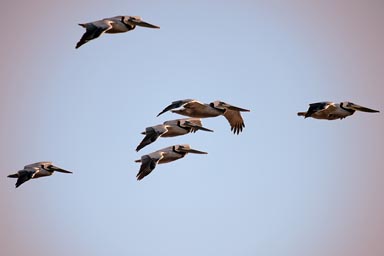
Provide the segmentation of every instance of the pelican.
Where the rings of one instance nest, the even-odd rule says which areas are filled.
[[[213,130],[208,129],[202,126],[201,119],[197,118],[187,118],[183,119],[179,119],[167,121],[162,124],[154,126],[148,127],[142,133],[145,137],[137,147],[136,150],[137,151],[154,142],[160,137],[173,137],[183,135],[190,133],[194,133],[198,130],[208,131],[209,132],[213,132]]]
[[[17,188],[18,187],[25,182],[31,179],[43,177],[52,175],[54,171],[65,173],[73,173],[55,166],[50,162],[38,162],[36,163],[30,164],[25,166],[23,170],[19,170],[18,172],[14,174],[8,175],[9,178],[17,178],[16,187]]]
[[[231,126],[231,130],[234,134],[238,134],[244,129],[245,125],[240,112],[249,112],[250,110],[245,109],[233,106],[222,101],[217,100],[208,104],[205,104],[193,99],[186,99],[184,100],[179,100],[173,102],[157,115],[158,116],[170,110],[175,113],[187,116],[199,118],[203,118],[214,117],[222,115],[227,119]],[[183,108],[177,110],[173,110],[173,109],[183,107]]]
[[[154,28],[159,29],[159,26],[153,25],[143,21],[139,16],[115,16],[117,17],[107,18],[93,22],[78,24],[85,28],[87,32],[85,32],[76,46],[76,49],[89,41],[99,37],[104,33],[120,33],[127,32],[131,30],[135,29],[136,26],[140,26],[150,28]]]
[[[142,179],[149,174],[154,170],[157,164],[167,163],[173,161],[177,160],[182,158],[189,153],[202,154],[208,154],[207,152],[199,151],[200,150],[191,149],[190,145],[187,144],[177,145],[167,147],[146,155],[143,155],[140,160],[136,160],[135,162],[141,163],[140,169],[136,177],[138,181]]]
[[[379,111],[371,109],[355,104],[351,102],[342,102],[339,104],[331,102],[319,102],[315,103],[309,104],[309,109],[305,112],[297,112],[298,116],[304,116],[304,118],[311,117],[317,119],[322,119],[331,120],[342,119],[352,115],[357,111],[367,112],[374,113],[379,112]]]

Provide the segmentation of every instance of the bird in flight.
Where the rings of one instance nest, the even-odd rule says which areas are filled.
[[[28,180],[52,175],[54,171],[65,173],[72,173],[72,172],[65,170],[51,164],[53,163],[50,162],[39,162],[31,164],[25,166],[24,169],[20,170],[17,173],[13,174],[7,176],[10,178],[17,178],[17,180],[16,185],[15,183],[16,188]]]
[[[153,25],[144,21],[138,16],[115,16],[117,17],[107,18],[100,20],[87,23],[78,24],[85,28],[87,32],[85,32],[76,46],[76,49],[83,45],[91,40],[96,39],[104,33],[122,33],[130,31],[136,28],[136,26],[159,29],[159,26]]]
[[[148,145],[156,141],[160,137],[173,137],[183,135],[190,133],[194,133],[199,130],[213,132],[213,130],[208,129],[202,126],[201,119],[197,118],[186,118],[182,119],[170,120],[159,125],[148,127],[141,133],[145,136],[139,145],[137,146],[136,151],[138,151]]]
[[[375,110],[358,105],[351,102],[342,102],[338,104],[333,102],[321,102],[309,104],[309,109],[305,112],[297,112],[298,116],[304,116],[304,118],[311,117],[317,119],[334,120],[339,119],[343,119],[354,114],[356,110],[357,111],[367,112],[372,113],[376,113],[380,111]]]
[[[142,179],[149,174],[154,170],[157,164],[167,163],[173,161],[180,159],[187,155],[188,153],[201,154],[207,154],[209,153],[193,149],[187,144],[183,144],[177,145],[167,147],[151,153],[141,156],[141,160],[136,160],[135,162],[141,163],[140,169],[136,177],[138,181]]]
[[[229,123],[234,134],[238,134],[242,131],[245,126],[243,119],[240,112],[250,112],[250,110],[237,107],[234,106],[219,100],[206,104],[193,99],[186,99],[184,100],[179,100],[173,102],[157,115],[158,116],[168,111],[186,116],[200,118],[216,117],[222,115],[227,119]],[[180,108],[182,109],[175,109]]]

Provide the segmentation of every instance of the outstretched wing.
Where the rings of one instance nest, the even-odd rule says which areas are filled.
[[[141,157],[141,164],[140,169],[137,175],[136,176],[137,180],[141,180],[142,179],[146,176],[150,174],[155,168],[158,162],[162,157],[162,155],[159,159],[153,158],[148,155],[145,155]]]
[[[319,103],[315,103],[309,104],[309,107],[307,113],[306,111],[305,117],[309,117],[313,115],[311,114],[318,112],[328,110],[328,111],[333,109],[336,108],[334,104],[335,103],[329,102],[317,102]]]
[[[196,100],[190,99],[186,99],[184,100],[180,100],[172,102],[172,103],[161,111],[157,116],[159,116],[164,113],[173,109],[178,108],[185,105],[186,104],[194,101]]]
[[[230,124],[231,128],[231,132],[232,130],[234,134],[238,134],[242,131],[245,126],[243,119],[239,111],[229,110],[231,109],[226,109],[226,111],[224,113],[225,118],[227,119]]]
[[[18,174],[18,178],[16,184],[15,183],[16,188],[20,186],[20,185],[29,180],[32,178],[33,172],[29,171],[19,171]]]
[[[145,132],[145,136],[144,138],[138,146],[137,145],[136,151],[138,151],[141,149],[157,140],[161,135],[167,132],[167,130],[164,126],[161,130],[159,126],[157,130],[152,127],[147,127]]]
[[[113,27],[111,23],[114,21],[104,20],[99,20],[101,21],[97,21],[89,23],[83,24],[78,24],[83,27],[86,28],[86,32],[85,32],[76,46],[76,49],[88,42],[99,37],[104,33]]]

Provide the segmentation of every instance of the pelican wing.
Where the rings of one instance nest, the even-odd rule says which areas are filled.
[[[245,126],[243,119],[239,111],[229,110],[231,109],[226,109],[226,110],[224,113],[225,118],[227,119],[230,124],[231,128],[232,129],[230,130],[234,132],[234,134],[238,134],[242,131]]]
[[[159,116],[164,113],[173,109],[178,108],[185,105],[185,104],[190,103],[196,101],[192,99],[186,99],[184,100],[180,100],[172,102],[172,103],[161,111],[157,116]]]
[[[31,179],[33,174],[33,172],[27,171],[19,171],[18,176],[18,178],[16,184],[15,183],[16,188],[18,187],[25,182]]]
[[[138,146],[137,145],[136,151],[138,151],[141,149],[157,140],[160,136],[167,132],[167,129],[165,128],[161,129],[163,130],[158,129],[158,131],[156,130],[152,127],[147,127],[145,132],[145,136],[144,138]]]
[[[86,28],[86,32],[85,32],[76,46],[76,49],[88,42],[99,37],[104,33],[112,28],[112,21],[105,19],[103,20],[98,21],[82,24],[78,24],[81,26],[85,28]]]
[[[319,103],[315,103],[309,104],[309,107],[307,113],[306,111],[305,117],[310,117],[313,113],[325,111],[328,112],[326,113],[334,111],[336,108],[335,104],[332,102],[317,102]]]
[[[157,164],[160,160],[162,158],[162,154],[158,159],[150,157],[149,155],[145,155],[141,157],[141,164],[140,169],[137,175],[136,176],[137,180],[141,180],[142,179],[146,176],[150,174],[155,168]]]

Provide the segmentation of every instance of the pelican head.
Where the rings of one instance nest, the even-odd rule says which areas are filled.
[[[141,17],[137,16],[124,16],[123,22],[130,25],[135,26],[140,26],[150,28],[154,28],[158,29],[161,27],[154,25],[153,25],[142,20]]]
[[[181,144],[183,145],[176,145],[175,144],[174,149],[176,152],[187,153],[203,154],[207,154],[209,153],[205,152],[197,150],[191,148],[190,145],[186,144]]]
[[[380,111],[376,110],[375,110],[358,105],[351,102],[343,102],[339,104],[341,105],[340,106],[345,109],[350,109],[350,110],[366,112],[375,113]]]

